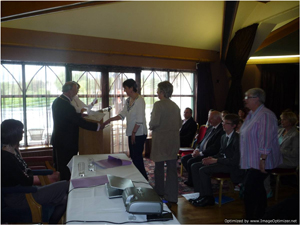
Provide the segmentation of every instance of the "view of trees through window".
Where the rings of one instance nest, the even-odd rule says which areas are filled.
[[[21,145],[25,146],[42,145],[49,145],[53,128],[52,109],[51,110],[52,103],[62,92],[62,85],[67,81],[66,66],[19,64],[8,63],[2,62],[1,69],[1,121],[12,118],[23,122],[25,133]],[[154,70],[143,70],[139,73],[131,72],[115,72],[113,68],[107,73],[102,73],[100,66],[99,71],[86,71],[79,69],[72,70],[70,79],[80,84],[79,97],[86,105],[90,104],[94,98],[98,98],[98,102],[93,108],[94,111],[108,106],[103,105],[103,99],[104,94],[108,95],[108,103],[112,108],[110,116],[112,117],[118,114],[124,106],[124,102],[127,97],[122,85],[126,79],[130,79],[140,80],[140,93],[144,97],[146,104],[146,114],[147,128],[150,121],[151,113],[154,103],[159,100],[157,96],[157,87],[158,83],[167,80],[173,84],[173,94],[171,98],[180,108],[183,119],[183,112],[186,107],[194,108],[194,74],[187,72],[164,71]],[[128,139],[126,135],[126,118],[124,121],[120,120],[111,123],[111,152],[118,153],[128,151]],[[105,89],[108,93],[103,93],[103,89],[102,76],[108,76],[108,88]]]

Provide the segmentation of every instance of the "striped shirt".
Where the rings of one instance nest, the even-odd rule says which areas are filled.
[[[240,130],[240,163],[241,169],[248,169],[250,168],[259,169],[260,157],[262,153],[268,156],[265,162],[265,169],[272,169],[276,167],[282,163],[282,156],[280,152],[279,144],[277,134],[278,130],[277,119],[274,113],[268,109],[262,104],[262,105],[257,108],[256,111],[250,111],[243,124]]]

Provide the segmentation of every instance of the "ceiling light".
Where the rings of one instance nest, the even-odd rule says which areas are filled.
[[[247,64],[272,64],[289,63],[299,63],[300,55],[285,55],[281,56],[264,56],[250,57],[250,58],[247,62]]]

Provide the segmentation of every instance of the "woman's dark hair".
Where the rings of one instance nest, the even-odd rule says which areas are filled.
[[[138,88],[136,81],[135,81],[132,79],[128,79],[124,81],[123,84],[123,88],[125,88],[125,86],[129,88],[131,88],[132,87],[134,92],[137,92],[137,88]]]
[[[11,146],[18,145],[21,140],[22,140],[23,136],[23,127],[24,127],[22,122],[17,120],[11,119],[7,119],[9,120],[4,120],[1,124],[1,144],[7,144]]]
[[[244,114],[244,115],[242,119],[245,119],[247,116],[250,110],[248,109],[250,108],[245,107],[238,110],[241,110]]]

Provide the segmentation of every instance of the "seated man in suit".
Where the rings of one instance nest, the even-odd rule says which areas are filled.
[[[180,130],[180,147],[190,147],[194,137],[197,129],[197,125],[192,116],[192,109],[190,108],[186,108],[184,112],[184,118],[182,126]]]
[[[235,114],[227,114],[224,119],[223,124],[222,122],[225,133],[221,138],[221,147],[219,153],[213,157],[209,157],[203,158],[201,163],[194,163],[191,168],[192,173],[193,177],[194,188],[195,192],[199,192],[200,194],[199,198],[189,200],[194,206],[198,206],[202,207],[215,204],[211,183],[211,175],[214,173],[230,173],[233,183],[238,183],[242,181],[243,175],[243,170],[239,169],[240,154],[239,147],[239,134],[234,131],[237,126],[239,121],[239,116]]]
[[[212,156],[218,153],[220,149],[220,141],[221,137],[224,133],[222,126],[221,112],[217,111],[212,111],[210,114],[209,118],[209,122],[211,125],[207,130],[203,139],[198,145],[192,154],[187,155],[183,157],[182,157],[181,161],[183,166],[184,166],[188,173],[188,180],[184,182],[185,184],[189,186],[193,186],[192,174],[191,167],[193,163],[197,163],[201,162],[203,158],[210,156]]]

